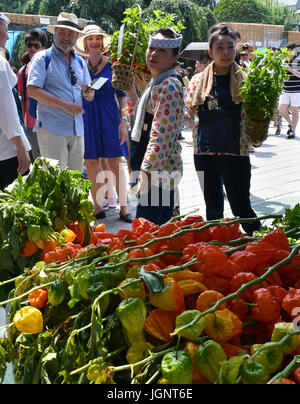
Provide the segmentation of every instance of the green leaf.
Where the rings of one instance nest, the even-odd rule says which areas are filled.
[[[161,292],[165,290],[164,283],[164,279],[162,275],[156,272],[152,271],[151,272],[144,270],[144,267],[142,267],[139,273],[139,278],[142,279],[145,283],[150,292],[155,293]]]
[[[6,373],[7,367],[7,353],[3,346],[1,344],[1,340],[0,342],[0,382],[2,383],[4,379]]]

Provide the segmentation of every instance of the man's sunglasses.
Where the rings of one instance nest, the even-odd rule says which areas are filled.
[[[37,50],[41,48],[41,45],[38,43],[32,43],[30,42],[26,44],[27,48],[31,48],[33,47]]]
[[[72,67],[70,67],[69,70],[71,78],[71,82],[72,86],[75,86],[77,83],[77,78],[74,71]]]

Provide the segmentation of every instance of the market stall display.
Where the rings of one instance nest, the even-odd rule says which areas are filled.
[[[33,384],[153,384],[252,384],[299,383],[300,349],[299,311],[300,292],[300,204],[284,214],[251,219],[229,219],[205,223],[199,214],[176,218],[160,227],[144,219],[134,219],[131,230],[122,229],[116,234],[107,233],[103,224],[91,228],[90,242],[78,241],[67,228],[60,236],[61,241],[20,275],[2,282],[11,286],[9,295],[0,303],[3,307],[10,302],[9,323],[5,328],[5,337],[0,340],[0,379],[3,379],[8,361],[13,363],[16,383]],[[242,233],[240,225],[243,221],[274,219],[272,223],[250,238]]]
[[[4,281],[22,273],[25,268],[32,267],[45,254],[57,246],[71,240],[64,230],[68,227],[76,235],[76,241],[84,245],[89,243],[91,234],[90,223],[95,221],[93,205],[89,199],[90,182],[83,180],[80,172],[59,169],[57,165],[52,167],[46,159],[38,159],[27,177],[20,177],[11,185],[10,190],[0,194],[0,281]],[[7,287],[0,287],[0,297],[7,291]]]

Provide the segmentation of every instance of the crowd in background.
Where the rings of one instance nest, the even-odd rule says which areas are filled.
[[[138,185],[130,176],[130,186],[135,185],[140,199],[145,196],[146,204],[138,203],[137,217],[145,217],[161,225],[171,218],[179,204],[178,181],[164,188],[163,179],[157,184],[152,183],[151,172],[182,173],[181,146],[179,141],[184,139],[181,132],[185,128],[192,129],[196,173],[203,172],[205,181],[204,192],[207,220],[223,218],[224,202],[224,185],[234,215],[247,218],[256,216],[249,201],[251,169],[249,153],[256,151],[243,131],[241,116],[241,101],[232,89],[243,79],[239,69],[249,67],[255,49],[251,43],[242,43],[240,34],[223,23],[211,27],[207,52],[191,67],[184,68],[184,63],[179,63],[181,36],[168,28],[155,33],[150,39],[147,54],[147,63],[152,73],[151,83],[144,77],[136,77],[129,91],[116,90],[112,85],[112,70],[109,55],[110,37],[97,25],[88,25],[82,32],[79,28],[77,16],[61,12],[56,24],[46,28],[53,36],[53,45],[48,49],[46,32],[36,29],[26,33],[24,39],[26,53],[21,57],[22,68],[14,75],[1,58],[0,75],[1,98],[0,119],[0,189],[4,189],[20,174],[26,174],[31,164],[40,156],[58,161],[62,169],[67,168],[81,171],[92,182],[91,195],[94,203],[96,220],[106,217],[105,210],[116,207],[116,196],[120,205],[120,220],[130,223],[133,219],[128,210],[127,201],[128,186],[123,162],[126,158],[129,176],[138,171]],[[300,102],[300,66],[295,43],[290,43],[286,46],[291,52],[286,68],[291,80],[286,82],[274,114],[277,136],[281,131],[281,115],[289,124],[288,139],[295,138]],[[0,13],[0,48],[5,49],[9,20]],[[104,79],[100,91],[95,91],[91,85],[99,78]],[[259,224],[243,226],[250,235]],[[156,187],[159,198],[157,206],[152,203]],[[166,207],[164,190],[167,190],[169,201]],[[213,95],[214,101],[209,101],[208,95]],[[9,60],[7,52],[2,55]],[[4,83],[4,71],[7,87]]]

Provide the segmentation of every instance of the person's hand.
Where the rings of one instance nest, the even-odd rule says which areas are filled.
[[[290,72],[291,73],[295,72],[294,71],[291,66],[287,64],[286,67],[286,71]]]
[[[22,175],[29,169],[31,162],[28,153],[25,148],[24,145],[21,145],[17,147],[17,153],[18,165],[17,172]]]
[[[248,52],[252,53],[255,49],[254,45],[252,43],[248,42],[246,44],[248,47]]]
[[[121,124],[120,122],[118,133],[119,133],[120,145],[123,145],[128,139],[128,128],[127,121],[125,119],[121,119]]]
[[[79,105],[71,102],[65,101],[64,103],[63,110],[69,114],[70,115],[74,117],[78,115],[82,114],[85,112],[83,108]]]
[[[95,93],[96,92],[89,87],[91,87],[90,84],[87,84],[82,87],[82,95],[88,102],[92,102],[94,98]]]
[[[144,171],[141,171],[138,179],[137,190],[137,195],[147,194],[149,191],[151,187],[151,174],[148,173]]]
[[[139,73],[141,74],[135,74],[135,79],[136,85],[138,88],[141,94],[143,93],[149,83],[149,81],[144,73]]]
[[[193,105],[187,105],[185,106],[186,112],[187,114],[192,117],[195,115],[195,111],[193,107],[191,106]]]
[[[131,87],[127,90],[125,90],[125,92],[127,95],[130,101],[133,105],[135,104],[138,98],[138,96],[136,91],[136,87],[135,76],[132,81]]]

